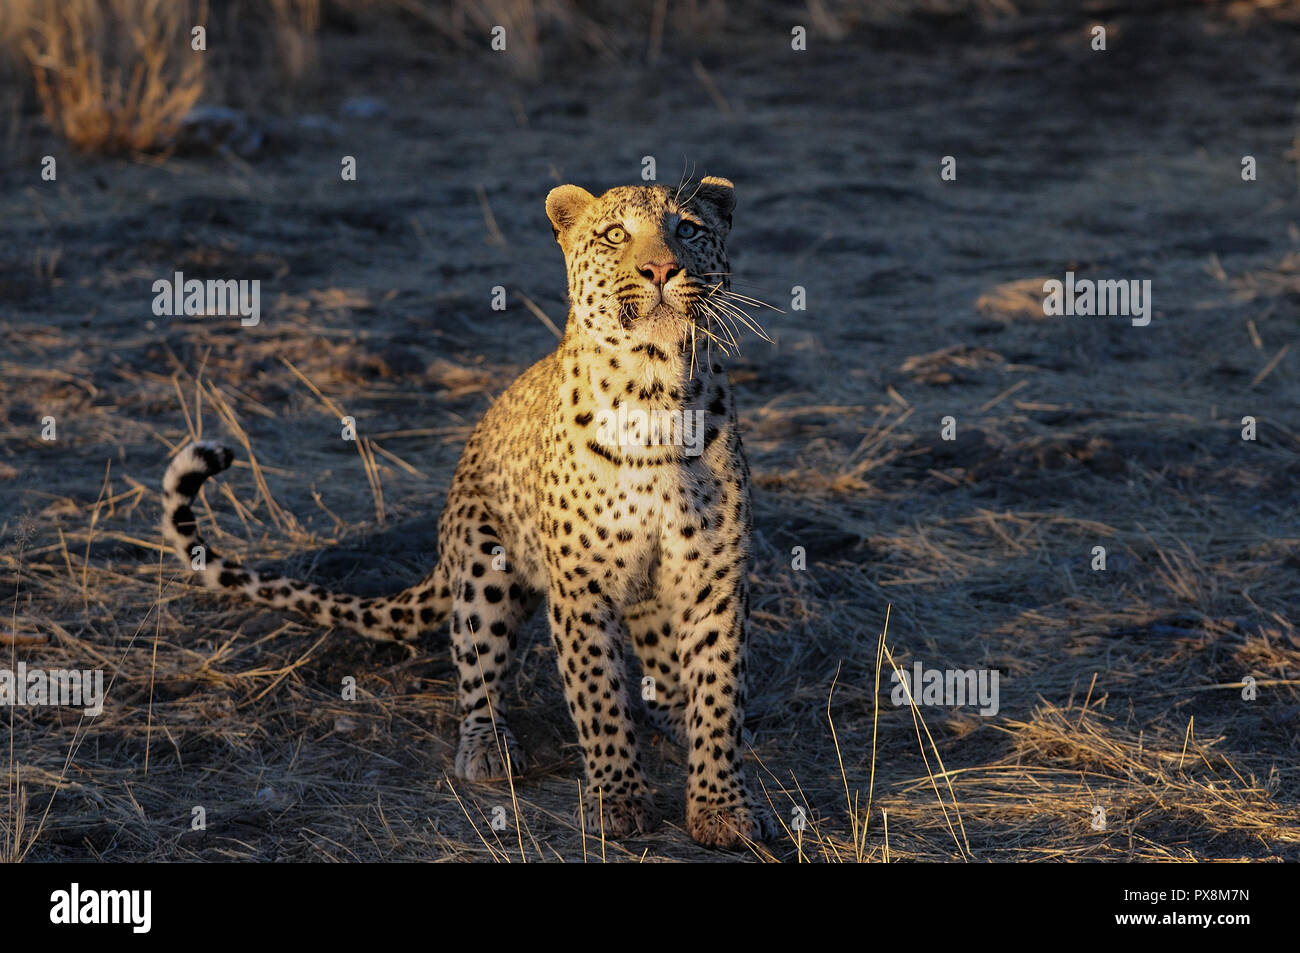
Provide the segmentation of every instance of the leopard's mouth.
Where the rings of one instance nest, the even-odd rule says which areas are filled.
[[[618,317],[623,330],[630,330],[636,325],[659,321],[670,321],[679,322],[687,320],[687,315],[681,309],[674,307],[662,299],[648,307],[639,307],[636,303],[626,302],[619,307]]]

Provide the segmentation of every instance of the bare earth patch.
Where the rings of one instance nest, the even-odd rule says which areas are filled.
[[[533,764],[514,784],[454,781],[454,670],[441,632],[413,657],[194,590],[158,538],[159,484],[169,453],[202,434],[237,447],[235,468],[208,487],[196,511],[214,545],[234,556],[368,594],[401,589],[433,565],[436,519],[462,442],[495,394],[552,346],[565,312],[563,268],[542,209],[547,189],[564,180],[596,189],[637,180],[646,154],[674,181],[684,165],[736,181],[739,201],[731,242],[737,289],[782,306],[731,363],[755,486],[756,523],[751,692],[752,766],[785,830],[736,857],[788,860],[1300,860],[1300,386],[1297,382],[1296,46],[1291,26],[1186,10],[1117,15],[1109,53],[1091,52],[1083,15],[1036,13],[949,32],[884,24],[791,55],[788,28],[754,22],[666,70],[558,64],[539,85],[522,81],[487,55],[443,61],[369,33],[324,32],[324,79],[300,109],[321,121],[280,120],[262,152],[108,159],[78,155],[32,120],[0,169],[0,557],[7,607],[0,667],[102,668],[111,689],[101,717],[53,707],[0,709],[12,735],[0,763],[0,855],[35,860],[716,860],[685,834],[681,752],[653,735],[647,757],[662,822],[655,833],[606,844],[576,814],[580,761],[547,637],[535,618],[518,652],[511,722]],[[262,322],[153,316],[151,282],[173,275],[262,280]],[[1114,317],[1043,317],[1042,281],[1066,274],[1153,280],[1151,325]],[[894,706],[890,673],[914,665],[999,672],[999,708]],[[339,108],[359,95],[381,99],[383,114]],[[58,182],[38,180],[44,154],[59,156]],[[1258,158],[1258,181],[1240,178],[1243,154]],[[957,181],[939,179],[942,156],[957,157]],[[340,180],[341,156],[357,158],[357,181]],[[806,289],[807,311],[789,307],[794,285]],[[490,309],[496,285],[506,288],[507,310]],[[364,439],[339,439],[345,414]]]

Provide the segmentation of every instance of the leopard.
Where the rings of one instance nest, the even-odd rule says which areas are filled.
[[[569,311],[558,347],[515,379],[490,406],[464,445],[438,524],[438,560],[426,577],[391,596],[364,598],[244,565],[213,551],[199,531],[194,501],[205,480],[231,467],[234,452],[217,442],[192,442],[175,454],[164,474],[163,535],[200,584],[380,642],[410,642],[447,622],[457,681],[459,732],[453,771],[459,779],[487,782],[523,775],[527,760],[508,723],[506,691],[520,628],[543,602],[567,707],[580,743],[585,774],[576,818],[587,830],[617,839],[651,833],[658,821],[634,716],[684,750],[686,831],[701,846],[738,849],[776,836],[774,817],[747,783],[744,759],[752,521],[750,475],[723,353],[732,353],[725,315],[738,315],[726,245],[735,209],[735,185],[721,176],[704,176],[694,183],[616,186],[597,196],[572,183],[549,190],[544,207],[566,265]],[[628,642],[640,663],[640,679],[624,655]]]

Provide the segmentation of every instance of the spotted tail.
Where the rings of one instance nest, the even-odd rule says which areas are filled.
[[[234,456],[230,449],[212,442],[189,443],[170,463],[163,480],[163,534],[196,580],[206,587],[235,593],[278,609],[294,611],[321,625],[345,627],[376,641],[408,641],[416,639],[421,632],[438,626],[450,612],[451,596],[440,565],[422,581],[392,596],[367,599],[335,592],[278,574],[247,569],[215,553],[199,534],[191,504],[206,479],[229,468]]]

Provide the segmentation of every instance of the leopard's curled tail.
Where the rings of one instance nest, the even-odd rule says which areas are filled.
[[[250,570],[216,554],[198,533],[192,502],[206,479],[228,468],[234,458],[231,449],[212,442],[194,442],[185,447],[171,462],[163,478],[164,499],[162,529],[165,537],[197,581],[209,588],[236,593],[257,602],[281,609],[295,611],[321,625],[345,627],[376,641],[412,641],[423,631],[437,627],[450,612],[451,596],[441,563],[421,582],[392,596],[366,599],[332,591],[273,573]]]

